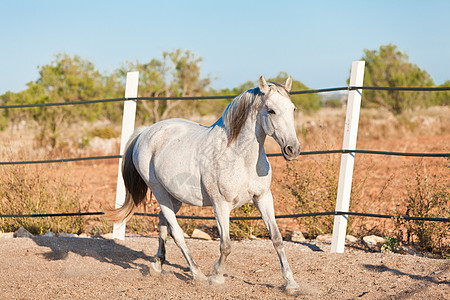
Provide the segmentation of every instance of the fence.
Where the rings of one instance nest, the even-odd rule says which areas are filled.
[[[348,97],[344,136],[343,149],[306,152],[302,152],[301,155],[314,155],[340,153],[342,154],[337,197],[335,211],[314,213],[286,215],[279,215],[275,218],[292,218],[329,215],[335,215],[332,243],[332,252],[343,253],[348,215],[382,218],[402,218],[406,220],[416,220],[450,222],[450,218],[428,218],[417,216],[401,216],[374,214],[355,212],[349,212],[349,205],[354,159],[356,153],[365,154],[407,156],[414,157],[450,157],[450,153],[412,153],[366,150],[355,150],[362,90],[385,90],[410,91],[449,91],[449,87],[367,87],[363,87],[364,62],[352,62],[350,85],[346,87],[340,87],[290,92],[294,95],[312,93],[321,93],[347,90],[349,93]],[[120,166],[126,142],[134,130],[134,123],[137,101],[168,100],[200,100],[231,99],[237,96],[181,97],[137,97],[138,81],[138,72],[128,72],[125,93],[125,97],[121,98],[94,100],[71,102],[18,105],[0,105],[0,109],[7,109],[72,105],[82,105],[105,102],[124,102],[124,113],[120,151],[119,155],[72,158],[66,158],[47,160],[0,162],[0,165],[29,164],[56,163],[105,159],[119,159],[119,165],[116,198],[116,207],[121,207],[125,198],[125,191]],[[103,212],[80,212],[76,213],[44,214],[10,215],[0,215],[4,218],[13,217],[50,217],[73,216],[103,215]],[[114,238],[124,239],[126,223],[114,224]],[[176,217],[182,219],[213,220],[215,217],[181,216]],[[232,217],[231,220],[249,220],[260,219],[260,217]],[[136,215],[155,217],[159,216],[155,214],[136,213]],[[267,154],[268,157],[281,156],[281,153]]]

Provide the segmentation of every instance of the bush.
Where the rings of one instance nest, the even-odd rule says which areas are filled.
[[[338,161],[333,157],[321,162],[315,167],[311,166],[306,170],[300,172],[287,165],[286,180],[290,184],[284,186],[295,198],[294,206],[297,214],[324,212],[331,212],[335,210],[335,205],[337,196],[338,182]],[[314,238],[318,235],[333,232],[334,215],[328,216],[319,216],[300,218],[297,219],[299,223],[305,230],[308,238]],[[358,184],[352,182],[352,191],[350,203],[350,211],[357,205],[358,201],[357,196],[363,187],[365,179]],[[350,232],[354,218],[348,218],[348,225]]]
[[[51,182],[42,172],[31,172],[25,167],[10,168],[4,172],[0,181],[0,214],[34,214],[57,213],[72,213],[81,211],[79,200],[79,189],[71,187],[66,179],[62,178],[56,181]],[[0,218],[0,230],[6,232],[14,231],[22,226],[33,234],[42,234],[49,231],[56,233],[62,232],[79,234],[84,231],[84,219],[80,216],[73,217],[58,217],[26,218]]]
[[[429,176],[424,172],[420,172],[418,165],[415,171],[416,173],[414,179],[407,179],[407,186],[406,211],[403,215],[410,216],[430,217],[439,218],[449,218],[450,214],[450,205],[449,207],[450,194],[448,190],[448,178],[443,178],[436,175]],[[413,242],[417,241],[423,250],[445,257],[450,257],[450,242],[448,234],[450,231],[450,225],[446,222],[442,222],[415,220],[405,220],[401,218],[397,220],[397,225],[406,229],[406,238],[408,242]]]
[[[261,220],[236,220],[234,221],[230,221],[230,234],[231,238],[238,239],[250,238],[250,236],[269,236],[266,228]],[[250,217],[259,216],[259,212],[253,204],[249,203],[237,208],[233,211],[232,216],[237,217]]]
[[[96,127],[89,131],[88,136],[94,137],[98,137],[104,139],[108,139],[120,137],[121,134],[122,133],[117,130],[111,127]]]
[[[323,107],[334,108],[341,108],[343,107],[343,103],[338,99],[331,99],[324,101],[322,104]]]

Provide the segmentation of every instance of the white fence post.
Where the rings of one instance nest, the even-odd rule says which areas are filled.
[[[136,100],[125,100],[124,103],[121,140],[120,151],[120,155],[124,155],[126,144],[134,131],[136,110]],[[126,80],[125,98],[137,98],[139,72],[128,72]],[[124,204],[126,195],[124,182],[122,176],[122,157],[119,161],[118,175],[116,193],[116,198],[115,207],[118,208]],[[126,222],[114,223],[113,234],[113,238],[123,240],[125,239],[125,232]]]
[[[343,150],[352,150],[356,149],[357,134],[360,110],[362,90],[350,90],[348,96],[343,146]],[[349,208],[350,197],[351,193],[352,179],[355,153],[343,153],[341,159],[339,179],[335,211],[342,211],[347,212]],[[334,223],[331,248],[331,253],[343,253],[344,251],[348,215],[336,215],[334,218]],[[365,61],[356,61],[352,63],[350,79],[350,86],[362,86],[363,82]]]

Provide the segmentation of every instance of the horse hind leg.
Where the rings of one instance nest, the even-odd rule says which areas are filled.
[[[158,237],[159,245],[158,250],[156,256],[156,261],[150,264],[152,268],[156,273],[160,274],[162,271],[162,266],[164,263],[166,254],[165,245],[168,234],[168,226],[167,222],[162,213],[163,212],[159,212],[159,239]]]
[[[176,213],[181,206],[181,202],[171,196],[169,193],[159,186],[158,188],[152,187],[152,190],[158,201],[161,209],[160,215],[166,220],[161,223],[159,238],[159,247],[155,263],[152,266],[155,271],[162,270],[162,265],[165,259],[165,240],[167,236],[167,229],[169,228],[175,242],[182,252],[189,266],[191,272],[194,279],[205,280],[207,279],[194,260],[185,242],[183,232],[176,219]]]

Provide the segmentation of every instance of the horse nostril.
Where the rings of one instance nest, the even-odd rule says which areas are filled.
[[[293,152],[293,147],[291,146],[286,146],[285,149],[286,154],[288,155],[292,155],[294,151]]]

